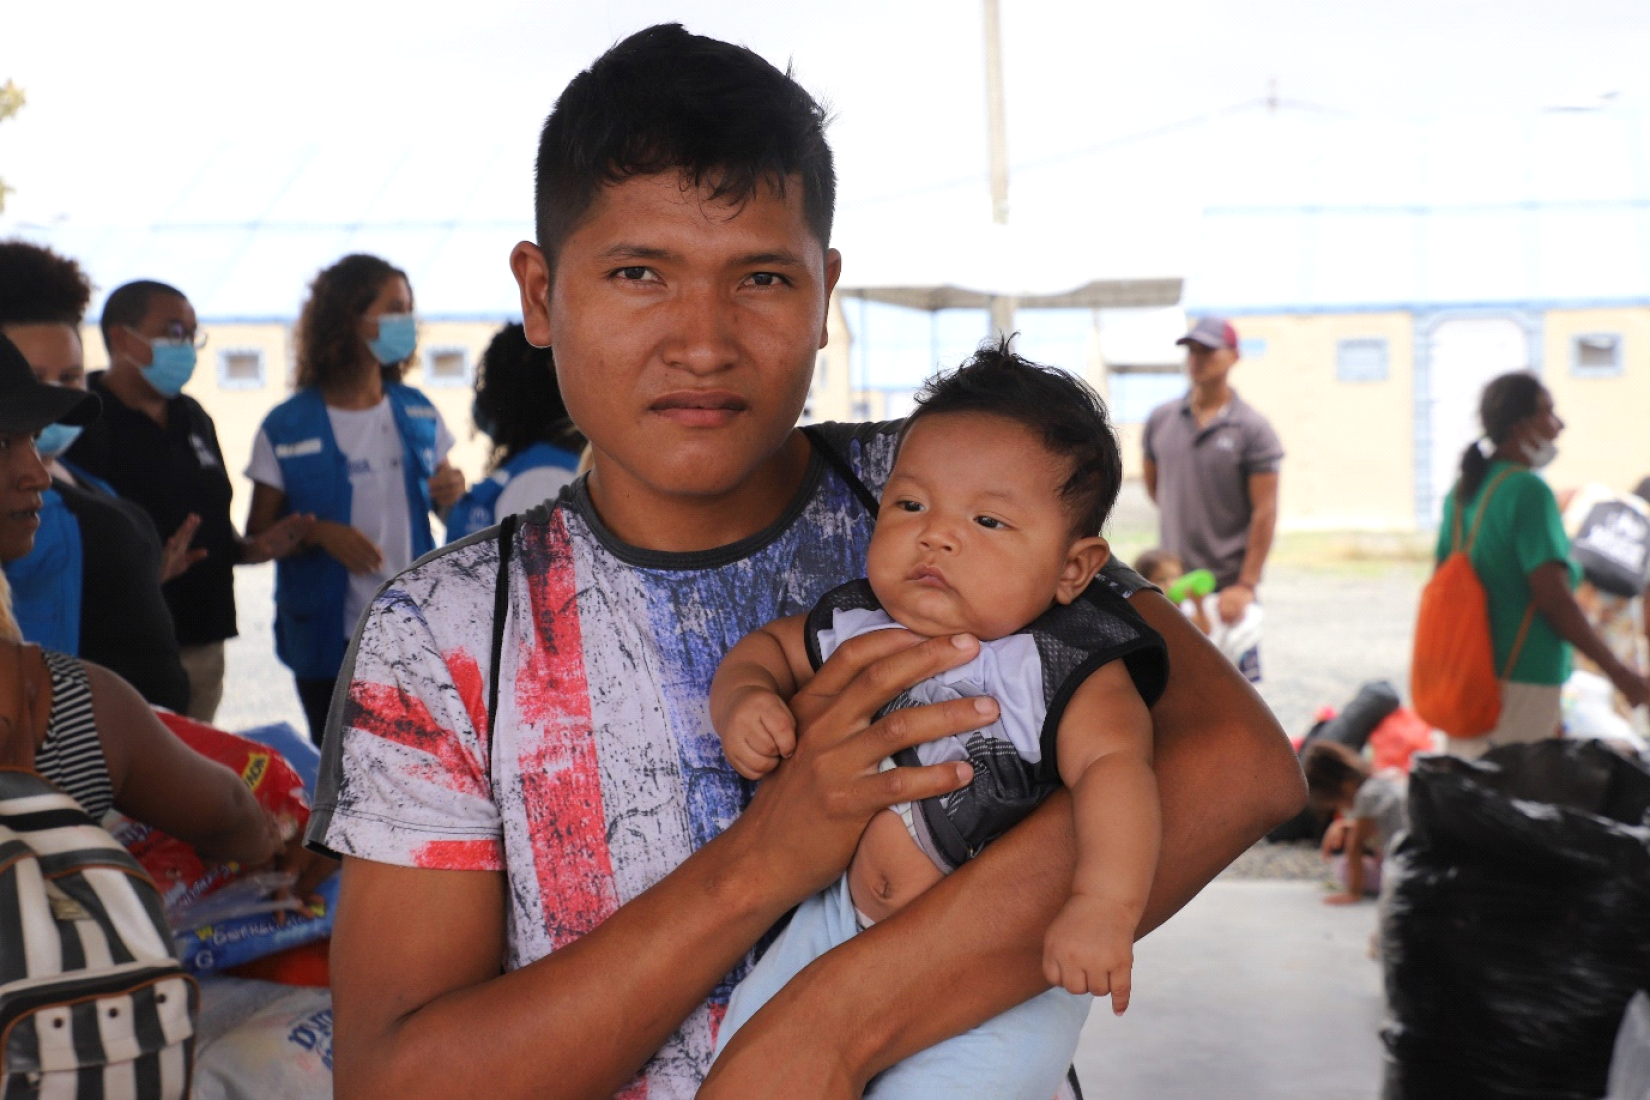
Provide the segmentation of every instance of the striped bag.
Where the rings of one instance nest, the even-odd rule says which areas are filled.
[[[71,798],[32,771],[0,767],[0,1100],[24,1097],[175,1098],[188,1097],[200,990],[174,957],[158,891],[137,862]]]

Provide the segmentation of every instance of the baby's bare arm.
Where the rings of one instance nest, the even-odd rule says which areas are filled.
[[[803,636],[805,616],[799,615],[775,621],[747,635],[725,656],[713,680],[710,695],[710,714],[729,760],[740,774],[752,779],[760,778],[795,750],[795,723],[787,701],[812,678],[812,670],[807,660]]]
[[[1151,768],[1152,726],[1149,714],[1122,661],[1115,661],[1089,678],[1076,693],[1062,719],[1057,740],[1061,778],[1072,792],[1077,844],[1077,861],[1071,897],[1051,926],[1045,944],[1045,974],[1051,982],[1073,992],[1112,993],[1114,1013],[1127,1008],[1131,985],[1132,943],[1151,888],[1161,840],[1161,823],[1156,780]]]

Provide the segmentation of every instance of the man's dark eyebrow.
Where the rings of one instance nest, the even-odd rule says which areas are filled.
[[[655,246],[626,243],[619,243],[603,251],[600,257],[604,259],[629,259],[660,260],[677,258],[677,254],[671,250]]]
[[[736,259],[736,266],[784,266],[799,267],[805,263],[800,256],[787,249],[780,249],[747,254]]]

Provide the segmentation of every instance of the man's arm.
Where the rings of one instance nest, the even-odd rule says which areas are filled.
[[[1274,537],[1278,511],[1278,495],[1279,473],[1273,472],[1248,475],[1247,487],[1252,509],[1244,558],[1237,581],[1221,591],[1218,598],[1219,613],[1223,621],[1229,624],[1236,623],[1254,600]]]
[[[501,974],[505,943],[506,887],[501,872],[412,869],[346,858],[332,953],[336,1028],[335,1081],[340,1098],[472,1095],[482,1073],[488,1097],[610,1097],[627,1082],[757,940],[787,909],[841,873],[869,816],[892,803],[944,793],[969,782],[971,770],[959,763],[877,772],[877,762],[899,748],[988,724],[997,712],[993,702],[967,699],[898,712],[872,724],[871,716],[898,691],[973,657],[978,644],[943,638],[922,642],[905,631],[883,631],[847,642],[806,689],[813,702],[796,755],[760,786],[752,803],[729,829],[585,936],[518,970]]]
[[[815,961],[738,1032],[712,1070],[700,1100],[857,1097],[871,1075],[918,1051],[974,1026],[1049,988],[1041,972],[1043,934],[1070,892],[1076,850],[1069,795],[1061,791],[1027,819],[905,909]],[[1144,935],[1174,914],[1238,855],[1305,804],[1305,783],[1289,741],[1259,696],[1223,656],[1165,598],[1144,590],[1130,600],[1168,644],[1172,671],[1167,690],[1151,711],[1163,833],[1159,863],[1138,935]]]

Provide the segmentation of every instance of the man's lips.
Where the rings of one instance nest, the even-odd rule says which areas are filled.
[[[739,414],[748,410],[748,403],[744,397],[731,391],[683,391],[667,394],[655,400],[649,410],[681,425],[695,427],[711,427],[724,425]]]

